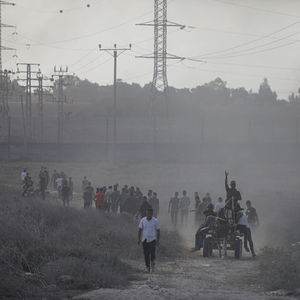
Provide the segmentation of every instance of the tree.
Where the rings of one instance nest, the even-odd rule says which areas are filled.
[[[277,96],[276,92],[273,92],[268,82],[267,78],[264,78],[263,82],[260,84],[258,96],[261,103],[270,104],[275,104],[277,101]]]

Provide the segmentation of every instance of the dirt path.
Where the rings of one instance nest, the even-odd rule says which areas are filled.
[[[267,295],[259,285],[256,280],[258,273],[258,262],[246,257],[239,261],[229,258],[225,260],[221,260],[215,257],[208,259],[201,257],[199,253],[195,253],[186,259],[169,262],[158,262],[156,273],[150,275],[139,273],[136,276],[141,277],[140,281],[133,282],[129,288],[123,290],[115,289],[104,289],[96,290],[74,298],[77,300],[85,299],[94,300],[122,300],[126,299],[147,300],[179,299],[186,300],[200,299],[207,300],[241,300],[245,299],[250,300],[259,300],[266,299],[270,300],[281,299],[294,299],[292,298],[271,296]],[[138,265],[134,262],[130,262],[134,267],[141,271],[143,270],[143,264]]]

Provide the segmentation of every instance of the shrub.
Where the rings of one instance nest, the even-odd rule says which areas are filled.
[[[260,273],[263,285],[270,290],[284,289],[288,290],[292,289],[299,288],[300,276],[300,248],[296,246],[290,246],[283,248],[278,248],[266,247],[262,250],[262,254],[260,258]]]
[[[134,259],[141,258],[143,252],[137,246],[137,223],[131,216],[122,215],[115,217],[99,213],[95,210],[79,210],[72,208],[65,208],[46,201],[43,202],[37,199],[20,198],[3,197],[3,192],[0,201],[0,298],[33,298],[43,292],[49,285],[56,286],[58,290],[66,290],[90,289],[98,287],[106,287],[125,286],[133,276],[132,268],[126,264],[126,259]],[[176,232],[164,233],[160,256],[169,258],[180,255],[181,247],[179,236]],[[66,283],[60,278],[64,277],[73,279]]]

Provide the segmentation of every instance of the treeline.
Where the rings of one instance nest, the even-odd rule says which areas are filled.
[[[227,86],[227,82],[218,77],[212,81],[191,89],[179,89],[172,87],[169,88],[169,94],[170,98],[185,98],[196,99],[201,103],[223,104],[232,103],[262,104],[295,103],[300,103],[300,88],[298,94],[293,93],[288,97],[289,102],[284,99],[279,99],[275,91],[273,91],[267,79],[265,78],[259,87],[258,92],[254,92],[251,90],[247,90],[243,87],[235,88],[231,88]],[[69,76],[66,79],[67,85],[65,89],[66,96],[76,102],[91,102],[95,103],[103,101],[106,98],[111,98],[112,94],[112,85],[102,86],[91,82],[86,79],[83,80],[77,77]],[[143,87],[134,83],[130,85],[119,80],[118,85],[118,91],[121,98],[124,99],[129,98],[138,100],[147,96],[152,85],[148,84]],[[54,90],[54,95],[55,93],[56,87]]]
[[[220,77],[203,85],[190,89],[169,88],[167,100],[160,92],[154,106],[158,129],[158,141],[165,142],[171,140],[175,143],[189,142],[210,143],[241,143],[245,142],[262,143],[298,143],[300,139],[300,123],[298,119],[300,108],[300,93],[290,95],[289,101],[280,99],[272,89],[267,79],[263,80],[257,92],[240,88],[230,88]],[[96,142],[111,141],[113,124],[113,85],[104,86],[73,76],[66,76],[64,92],[65,98],[64,113],[65,117],[64,128],[64,142]],[[119,80],[117,86],[117,112],[118,142],[123,143],[149,142],[152,138],[152,126],[150,114],[151,85],[128,84]],[[54,82],[54,87],[49,96],[45,94],[44,103],[44,141],[54,142],[57,138],[57,82]],[[11,131],[16,141],[23,136],[22,110],[19,99],[24,90],[13,81],[15,92],[10,107],[13,121]],[[34,140],[38,140],[40,119],[37,96],[33,96],[32,112],[34,128]]]

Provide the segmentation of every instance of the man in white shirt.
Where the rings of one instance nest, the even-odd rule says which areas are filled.
[[[143,243],[144,257],[145,258],[146,272],[150,274],[150,262],[151,264],[151,271],[154,272],[155,270],[155,262],[156,246],[159,247],[160,231],[160,227],[159,223],[157,219],[153,217],[153,209],[149,208],[147,211],[147,216],[141,219],[139,226],[138,237],[138,244]]]
[[[21,173],[21,178],[23,184],[27,175],[27,172],[25,168]]]
[[[244,234],[244,247],[247,252],[249,252],[248,243],[249,242],[250,249],[253,257],[253,259],[256,255],[254,249],[252,238],[251,231],[247,218],[247,217],[244,212],[240,211],[239,211],[237,215],[238,219],[237,229]]]
[[[214,212],[218,213],[220,210],[221,209],[225,207],[225,204],[221,196],[220,198],[219,196],[218,201],[215,206],[214,211]]]

